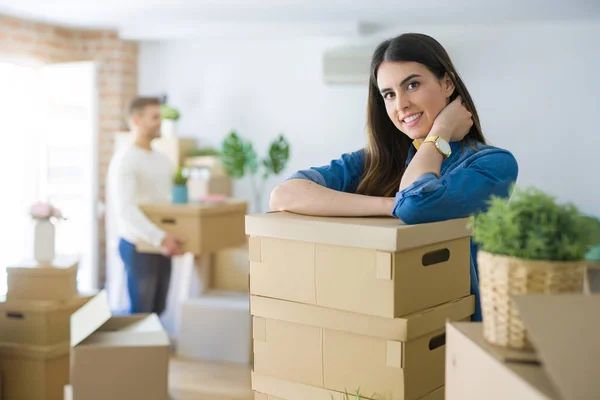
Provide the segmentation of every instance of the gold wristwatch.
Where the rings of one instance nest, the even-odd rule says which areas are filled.
[[[441,137],[437,136],[427,136],[423,143],[432,142],[435,146],[439,153],[443,155],[444,159],[447,159],[451,154],[451,148],[449,144],[446,140]]]

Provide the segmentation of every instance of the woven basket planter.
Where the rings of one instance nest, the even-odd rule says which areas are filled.
[[[586,271],[586,262],[562,262],[527,260],[479,251],[477,256],[483,321],[484,337],[490,343],[504,347],[523,350],[531,350],[532,346],[529,340],[515,303],[512,299],[512,295],[536,293],[582,293],[584,278]]]

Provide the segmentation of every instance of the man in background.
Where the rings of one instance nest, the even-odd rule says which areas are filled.
[[[171,256],[181,254],[181,239],[165,232],[152,223],[138,207],[139,203],[168,202],[171,190],[173,168],[167,157],[161,153],[152,150],[151,142],[160,136],[161,119],[159,99],[154,98],[139,97],[131,103],[129,111],[130,124],[134,139],[133,143],[114,156],[110,163],[108,175],[108,188],[111,202],[114,206],[116,227],[119,238],[119,254],[125,266],[131,313],[155,313],[159,315],[164,311],[171,277]],[[143,241],[162,249],[163,254],[140,253],[136,249],[135,242]]]

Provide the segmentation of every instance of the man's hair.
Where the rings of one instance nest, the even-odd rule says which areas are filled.
[[[142,113],[147,106],[155,105],[158,106],[161,104],[159,99],[155,97],[136,97],[131,103],[129,109],[129,116],[133,116],[134,114],[138,114]]]

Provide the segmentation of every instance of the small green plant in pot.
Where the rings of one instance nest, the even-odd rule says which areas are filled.
[[[165,137],[173,137],[177,136],[176,131],[176,122],[180,119],[181,115],[178,109],[175,108],[166,104],[162,104],[160,107],[160,111],[162,120],[161,125],[161,135]]]
[[[473,235],[475,242],[479,245],[478,264],[484,334],[487,341],[500,346],[526,350],[532,349],[516,306],[511,297],[513,295],[535,293],[582,293],[586,267],[585,256],[591,246],[597,243],[600,236],[600,229],[592,219],[584,215],[572,204],[560,204],[551,196],[536,188],[531,187],[525,189],[515,188],[510,200],[493,196],[487,210],[475,216]]]
[[[188,177],[184,173],[183,167],[179,167],[173,177],[172,196],[172,204],[184,204],[188,202],[188,190],[187,185]]]

